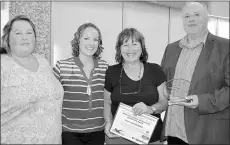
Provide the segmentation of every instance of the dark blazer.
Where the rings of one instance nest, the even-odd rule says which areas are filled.
[[[193,94],[197,95],[199,100],[199,107],[195,109],[190,109],[184,106],[184,112],[185,128],[188,141],[189,144],[229,144],[229,80],[230,82],[229,75],[230,74],[229,67],[229,40],[227,39],[212,35],[211,33],[208,33],[204,48],[202,50],[198,59],[192,78],[191,82],[194,86]],[[181,49],[178,45],[179,41],[175,41],[177,42],[172,43],[167,46],[161,63],[163,70],[167,76],[167,80],[173,79],[177,62],[181,51]],[[166,139],[165,138],[163,129],[163,134],[162,139]],[[189,90],[191,93],[191,88]],[[167,116],[164,117],[167,119]]]

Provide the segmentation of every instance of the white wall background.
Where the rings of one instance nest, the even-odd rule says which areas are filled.
[[[87,22],[91,22],[98,26],[102,34],[104,50],[102,57],[110,63],[116,62],[112,58],[114,57],[115,51],[114,46],[115,46],[117,34],[122,30],[122,3],[118,2],[52,2],[52,13],[51,20],[52,24],[51,29],[51,37],[52,39],[51,48],[53,48],[53,59],[52,64],[54,65],[57,60],[69,58],[72,52],[70,41],[74,38],[74,34],[77,30],[80,25]]]
[[[9,2],[1,2],[1,38],[3,34],[3,28],[6,24],[9,19]]]
[[[149,54],[149,58],[148,61],[160,64],[161,59],[162,59],[165,48],[168,43],[168,34],[169,12],[169,8],[167,7],[161,6],[157,6],[157,5],[145,2],[124,2],[123,19],[123,28],[132,27],[136,28],[138,30],[144,35],[146,44],[146,47]]]
[[[102,59],[106,60],[110,65],[115,64],[115,46],[117,35],[121,32],[123,28],[133,27],[139,30],[144,36],[146,40],[146,44],[147,50],[149,54],[149,62],[154,62],[160,64],[161,59],[163,55],[165,47],[168,43],[168,35],[169,13],[169,8],[162,6],[158,6],[152,3],[146,2],[52,2],[52,16],[51,37],[52,39],[51,48],[53,48],[53,59],[51,63],[53,65],[55,65],[56,61],[61,59],[65,59],[71,56],[71,47],[70,42],[73,38],[73,34],[77,31],[77,28],[81,25],[86,22],[91,22],[97,25],[101,31],[103,39],[103,45],[105,49],[102,55]]]
[[[229,1],[224,1],[226,2],[222,1],[217,2],[219,1],[211,1],[210,3],[209,1],[209,5],[208,8],[209,6],[208,10],[209,8],[209,13],[212,15],[224,17],[228,17],[229,19]]]
[[[124,28],[133,27],[140,31],[145,36],[146,47],[149,54],[149,58],[148,61],[160,64],[165,48],[168,44],[182,38],[185,34],[182,24],[181,14],[180,9],[170,8],[166,6],[158,5],[155,3],[142,1],[138,1],[134,2],[52,2],[51,21],[51,65],[54,66],[57,60],[65,59],[71,57],[72,52],[70,43],[79,26],[86,22],[92,22],[98,26],[102,34],[104,50],[102,54],[102,59],[106,60],[110,65],[115,64],[115,45],[117,36]],[[208,28],[209,27],[211,33],[222,37],[229,38],[229,22],[211,16]],[[215,11],[222,9],[223,3],[217,3],[219,7],[210,2],[209,7],[210,14],[215,14]],[[225,6],[225,11],[221,13],[226,13],[226,9],[230,9]]]

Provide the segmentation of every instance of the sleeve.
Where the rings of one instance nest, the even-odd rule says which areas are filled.
[[[54,68],[53,67],[53,72],[56,78],[61,82],[60,73],[60,61],[57,61],[57,62]]]
[[[157,86],[161,85],[162,83],[166,81],[166,76],[163,70],[160,65],[156,64],[155,65],[155,70],[157,78]]]
[[[206,114],[219,112],[224,110],[228,108],[229,108],[229,91],[230,81],[229,74],[230,76],[229,63],[229,52],[225,58],[224,62],[224,75],[223,79],[224,81],[223,83],[225,84],[222,88],[218,89],[215,90],[214,93],[207,94],[203,94],[197,95],[199,100],[199,104],[198,111],[199,109],[199,114]]]
[[[112,74],[111,68],[109,65],[107,71],[106,69],[105,82],[105,86],[104,87],[108,92],[112,92],[113,91],[112,80],[112,76],[111,72]]]
[[[163,57],[161,61],[161,67],[163,71],[165,71],[164,68],[166,57],[166,56],[168,45],[167,46],[164,53]]]

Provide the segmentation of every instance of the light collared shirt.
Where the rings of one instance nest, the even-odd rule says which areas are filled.
[[[190,43],[189,45],[188,41],[188,37],[187,34],[184,38],[183,37],[179,43],[179,45],[182,49],[177,63],[175,72],[174,79],[183,79],[187,80],[191,83],[192,76],[198,59],[202,49],[204,47],[205,43],[208,34],[208,30],[203,37],[201,37],[192,44]],[[168,107],[167,117],[166,124],[166,136],[172,136],[177,137],[188,143],[188,142],[185,129],[184,116],[184,106],[174,105]],[[188,94],[188,92],[190,85],[187,85],[183,87]],[[173,84],[172,88],[173,86],[177,84]]]

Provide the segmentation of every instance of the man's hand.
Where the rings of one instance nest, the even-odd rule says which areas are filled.
[[[177,99],[169,100],[169,105],[179,105],[186,106],[186,107],[194,109],[198,107],[199,103],[198,96],[196,95],[188,95],[190,96],[186,96],[185,99],[186,100]]]

